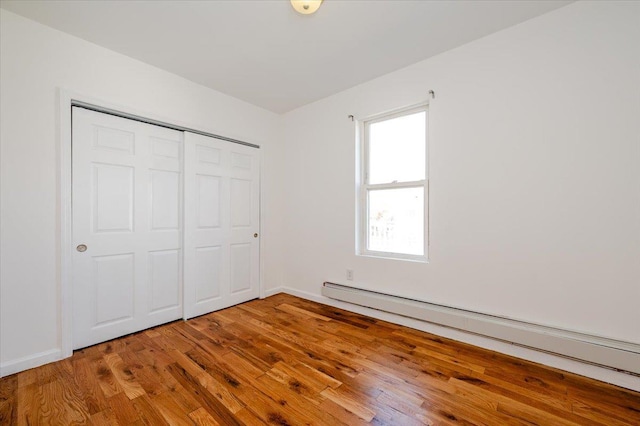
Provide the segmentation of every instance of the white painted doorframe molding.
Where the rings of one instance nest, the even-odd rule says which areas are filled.
[[[59,250],[57,282],[58,282],[58,304],[59,308],[58,319],[60,354],[60,360],[71,356],[73,352],[72,303],[72,270],[71,265],[72,251],[72,125],[71,108],[74,102],[79,102],[92,105],[98,110],[113,111],[121,112],[126,115],[146,118],[153,122],[165,123],[179,129],[197,129],[201,126],[195,126],[155,114],[79,93],[65,88],[58,87],[57,117],[58,178],[57,187],[59,240],[57,245]],[[260,250],[259,293],[261,298],[265,297],[264,281],[263,252],[264,245],[263,238],[263,217],[261,213],[260,220]],[[261,183],[259,207],[262,214],[262,205],[264,200],[263,187]],[[262,182],[263,167],[260,163],[260,182]],[[215,132],[204,130],[196,130],[204,133],[215,134]],[[261,164],[264,152],[258,157]],[[56,360],[48,359],[39,365]],[[27,365],[24,369],[34,367],[37,365]],[[16,366],[17,371],[21,371],[20,366]],[[263,150],[262,146],[256,145],[259,149]]]

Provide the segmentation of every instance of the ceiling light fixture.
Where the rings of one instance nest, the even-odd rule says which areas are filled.
[[[299,13],[306,15],[312,14],[318,10],[323,0],[290,0],[293,8]]]

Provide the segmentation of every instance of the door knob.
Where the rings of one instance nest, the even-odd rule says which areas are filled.
[[[78,252],[85,252],[87,249],[87,245],[83,244],[81,244],[77,246],[76,249]]]
[[[256,238],[258,237],[258,233],[254,233],[253,237],[254,235],[254,238]]]

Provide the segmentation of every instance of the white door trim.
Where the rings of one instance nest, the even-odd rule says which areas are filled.
[[[212,136],[260,148],[260,145],[248,144],[236,139],[218,136],[214,133],[199,129],[195,126],[145,111],[139,110],[82,94],[65,88],[58,88],[58,114],[57,130],[58,138],[57,142],[58,154],[58,215],[59,237],[58,246],[59,250],[58,271],[57,280],[59,284],[59,309],[58,322],[60,341],[60,359],[67,358],[73,354],[72,304],[72,224],[72,131],[71,108],[74,103],[90,105],[96,109],[109,113],[118,112],[131,118],[138,118],[149,123],[162,124],[180,130],[188,130],[193,132]],[[260,297],[264,297],[265,292],[263,286],[263,237],[259,240],[260,248],[260,256],[259,291]],[[260,208],[263,199],[262,184],[260,190]],[[260,226],[263,230],[263,219],[261,214],[260,219]],[[260,167],[261,173],[261,181],[263,168]]]

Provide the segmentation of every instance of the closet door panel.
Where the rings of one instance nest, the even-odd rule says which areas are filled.
[[[230,147],[230,165],[229,169],[230,187],[230,213],[231,217],[230,230],[231,263],[230,286],[230,303],[235,304],[254,297],[258,296],[259,268],[259,222],[260,216],[259,195],[259,157],[256,149],[236,144]]]
[[[185,319],[220,309],[258,297],[259,238],[259,150],[214,138],[185,132],[185,300]]]
[[[81,348],[179,318],[182,314],[182,184],[181,169],[182,133],[172,130],[73,106],[72,153],[72,188],[73,240],[74,248],[72,260],[73,302],[73,348]]]

